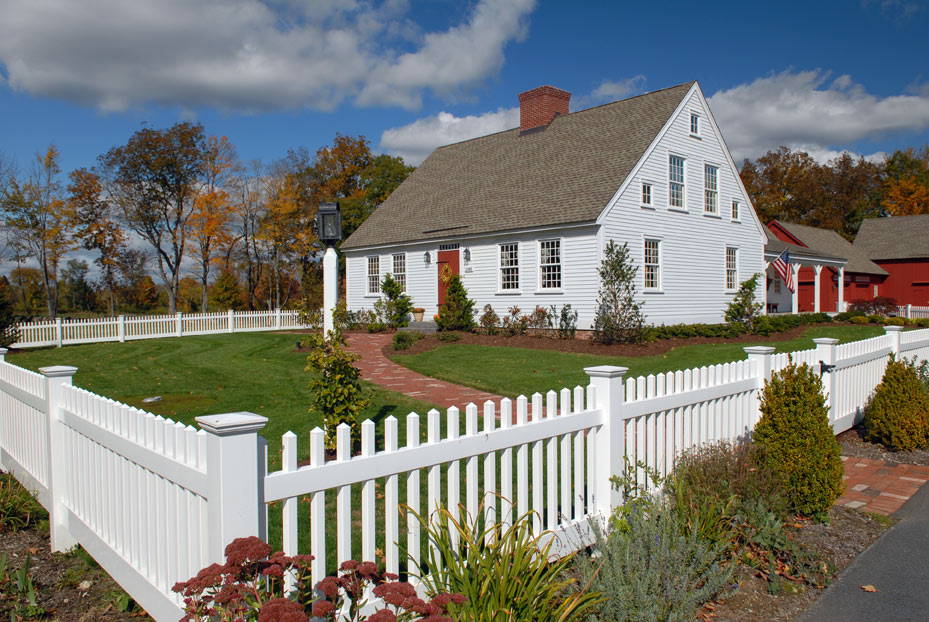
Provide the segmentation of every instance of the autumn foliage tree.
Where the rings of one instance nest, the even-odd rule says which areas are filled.
[[[176,311],[182,259],[185,253],[189,222],[207,166],[207,145],[203,125],[183,122],[164,130],[144,129],[135,132],[126,145],[113,148],[100,157],[109,193],[120,209],[124,223],[153,249],[157,268],[167,295],[170,313]]]
[[[888,216],[896,216],[929,214],[929,144],[918,150],[911,149],[898,150],[886,160],[886,173],[883,183],[883,197],[880,205]]]
[[[11,242],[19,258],[33,258],[38,264],[42,278],[48,315],[55,318],[58,310],[58,268],[62,258],[72,247],[73,241],[68,224],[66,204],[61,194],[59,152],[54,146],[49,146],[43,154],[37,154],[31,174],[22,180],[12,174],[0,197],[0,207],[5,227],[11,236]]]

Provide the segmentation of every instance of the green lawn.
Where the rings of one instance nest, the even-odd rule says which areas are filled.
[[[29,350],[7,355],[7,361],[31,370],[50,365],[72,365],[78,368],[73,384],[99,394],[187,424],[193,424],[196,416],[231,412],[248,411],[268,417],[269,421],[262,433],[269,442],[269,459],[272,469],[280,468],[280,438],[286,431],[294,431],[300,438],[299,452],[302,459],[309,456],[308,431],[323,424],[320,416],[308,413],[312,396],[308,387],[310,372],[304,371],[306,355],[294,350],[300,335],[280,333],[240,333],[219,335],[156,339]],[[377,422],[380,439],[383,419],[392,414],[400,420],[400,437],[405,438],[405,416],[412,410],[424,415],[432,406],[365,382],[371,403],[363,415]],[[143,398],[157,395],[163,398],[162,402],[142,403]]]
[[[469,345],[448,345],[415,355],[398,355],[391,357],[397,362],[411,369],[433,377],[514,398],[518,396],[579,385],[586,386],[589,380],[583,371],[584,367],[607,364],[628,367],[630,377],[746,359],[743,348],[749,345],[774,345],[780,353],[815,347],[811,339],[818,337],[837,337],[842,343],[873,337],[884,333],[881,326],[811,326],[800,338],[784,341],[766,340],[762,338],[753,343],[725,343],[680,347],[661,355],[645,357],[614,357],[506,347],[492,347]]]

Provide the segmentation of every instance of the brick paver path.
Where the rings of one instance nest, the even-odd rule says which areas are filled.
[[[445,408],[455,406],[463,410],[467,404],[473,402],[480,407],[487,399],[497,402],[504,398],[500,396],[428,377],[408,369],[389,360],[382,354],[382,348],[392,341],[392,334],[351,333],[346,336],[348,349],[362,358],[355,364],[365,380],[429,403]]]
[[[929,466],[890,463],[869,459],[843,456],[846,488],[845,493],[838,499],[837,504],[865,511],[888,515],[895,512],[929,480]]]

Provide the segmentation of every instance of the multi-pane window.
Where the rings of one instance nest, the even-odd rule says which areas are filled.
[[[540,241],[540,285],[542,289],[560,289],[562,286],[562,271],[560,245],[560,240],[557,239],[553,240],[544,240]]]
[[[684,198],[685,194],[685,183],[684,158],[679,156],[669,155],[669,203],[671,207],[684,208],[685,204]]]
[[[645,289],[660,289],[660,241],[653,239],[645,239],[644,252],[644,285]]]
[[[369,256],[367,263],[367,290],[368,294],[380,294],[380,275],[379,256]]]
[[[519,290],[519,284],[518,243],[500,244],[500,286],[501,290]]]
[[[641,204],[647,206],[652,206],[652,187],[651,183],[643,182],[641,192]]]
[[[740,216],[740,206],[738,200],[732,200],[731,213],[731,220],[739,220]]]
[[[393,270],[393,276],[397,282],[401,285],[402,291],[406,291],[406,254],[396,254],[392,256]]]
[[[738,286],[738,256],[737,249],[732,247],[726,247],[725,263],[726,275],[726,290],[735,290]]]
[[[781,292],[781,282],[780,278],[776,277],[774,280],[773,285],[773,290],[775,294],[780,294]]]
[[[692,135],[699,136],[699,122],[700,118],[698,114],[694,113],[691,113],[690,120],[690,132]]]
[[[704,178],[705,184],[705,213],[718,214],[718,167],[707,164],[705,166],[705,174]]]

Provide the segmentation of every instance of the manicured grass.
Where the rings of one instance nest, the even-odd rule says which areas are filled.
[[[268,417],[269,421],[262,433],[269,442],[269,459],[272,469],[280,468],[280,437],[289,430],[300,436],[299,452],[302,459],[309,456],[308,431],[323,424],[320,415],[308,413],[312,396],[308,386],[311,372],[304,371],[306,354],[295,351],[300,335],[283,333],[242,333],[235,334],[156,339],[29,350],[7,355],[7,361],[31,370],[50,365],[72,365],[78,368],[73,384],[93,392],[187,424],[195,424],[194,418],[201,415],[248,411]],[[405,416],[413,410],[423,415],[433,406],[364,382],[371,403],[361,419],[370,418],[378,424],[378,438],[382,438],[383,420],[391,414],[400,420],[400,436],[405,439]],[[162,402],[142,403],[143,398],[161,395]]]
[[[687,346],[673,349],[665,354],[646,357],[614,357],[519,348],[466,345],[443,346],[420,354],[393,356],[395,361],[415,371],[440,379],[472,387],[513,398],[524,395],[580,385],[585,386],[590,381],[582,369],[591,366],[608,364],[629,367],[628,377],[678,370],[746,359],[744,347],[751,345],[774,345],[780,353],[815,347],[811,339],[818,337],[839,338],[841,343],[873,337],[884,333],[880,326],[812,326],[799,338],[786,341],[761,340],[751,343],[727,343]]]

